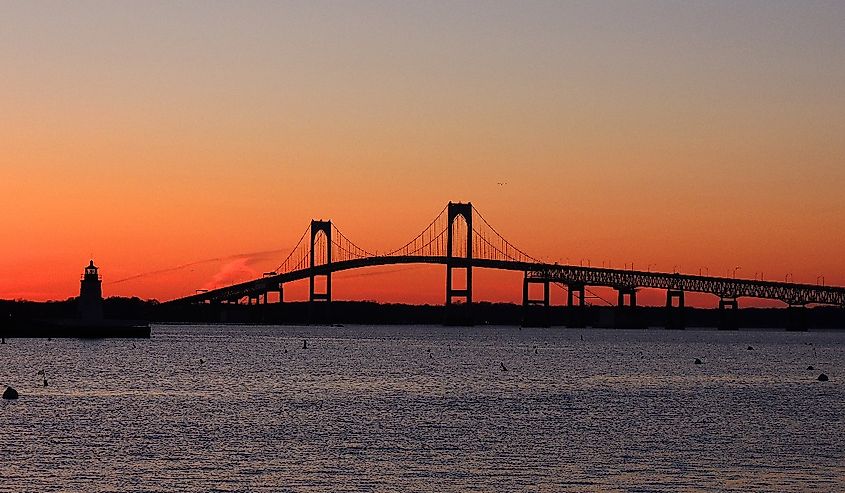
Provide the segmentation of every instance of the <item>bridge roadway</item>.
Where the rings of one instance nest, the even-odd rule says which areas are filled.
[[[822,304],[845,306],[845,288],[818,285],[666,273],[576,266],[517,261],[437,256],[375,256],[339,261],[280,274],[207,291],[172,300],[166,303],[192,303],[236,301],[246,297],[255,297],[279,290],[279,286],[285,283],[331,273],[365,267],[404,264],[439,264],[460,267],[486,268],[525,272],[526,278],[538,282],[555,282],[574,287],[595,286],[626,290],[641,288],[654,288],[685,292],[697,292],[713,294],[723,299],[729,298],[748,297],[779,300],[790,305]]]

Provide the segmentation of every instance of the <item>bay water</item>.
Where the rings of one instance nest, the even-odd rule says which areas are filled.
[[[0,383],[17,388],[20,399],[0,401],[0,491],[290,491],[295,492],[390,491],[496,492],[501,491],[845,491],[845,332],[667,330],[533,329],[515,327],[154,325],[150,340],[9,339],[0,348]],[[828,383],[816,380],[820,372],[830,376]]]

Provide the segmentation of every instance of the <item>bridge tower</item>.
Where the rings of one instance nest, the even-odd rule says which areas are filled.
[[[472,286],[472,267],[471,263],[473,256],[472,248],[473,242],[473,231],[472,224],[473,210],[471,202],[457,203],[449,202],[447,209],[447,246],[446,299],[447,323],[466,324],[471,324]],[[460,216],[466,224],[466,234],[465,257],[454,256],[454,248],[461,246],[455,242],[454,226],[456,221]],[[466,285],[462,288],[455,288],[453,284],[453,274],[454,270],[464,270]],[[465,306],[459,311],[464,312],[459,314],[452,308],[455,301],[463,301]]]
[[[320,264],[330,266],[332,259],[332,228],[331,221],[311,220],[310,245],[310,264],[311,272],[309,280],[309,302],[322,301],[331,302],[331,270],[327,268],[325,274],[315,274],[315,268],[319,265],[315,265],[315,249],[318,236],[321,232],[325,235],[326,241],[325,264]],[[315,291],[315,280],[319,277],[325,277],[325,291],[321,293]]]

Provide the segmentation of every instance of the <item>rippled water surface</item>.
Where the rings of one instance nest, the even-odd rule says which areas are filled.
[[[700,331],[407,327],[339,327],[154,326],[151,340],[54,340],[12,339],[0,347],[0,383],[17,387],[21,399],[0,402],[0,491],[676,491],[680,490],[845,491],[845,332],[790,333],[779,331]],[[829,383],[815,380],[822,371],[830,376]],[[44,388],[39,370],[45,370],[49,385]]]

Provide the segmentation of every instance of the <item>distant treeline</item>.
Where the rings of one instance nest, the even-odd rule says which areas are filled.
[[[316,323],[397,324],[424,324],[463,323],[503,325],[519,325],[525,323],[532,325],[614,327],[626,328],[661,327],[667,325],[667,310],[663,307],[647,307],[625,308],[590,306],[582,308],[550,307],[547,311],[533,306],[527,313],[520,304],[477,302],[467,311],[465,306],[382,304],[373,302],[333,301],[330,305],[325,303],[291,302],[282,304],[252,305],[201,304],[197,305],[160,305],[154,312],[156,322],[176,322],[297,324]],[[731,313],[733,325],[745,328],[786,328],[795,326],[795,311],[783,308],[746,308]],[[845,309],[834,307],[815,307],[801,310],[800,323],[807,328],[845,329]],[[685,327],[717,327],[723,322],[722,313],[716,309],[685,308],[680,315]],[[676,311],[673,315],[677,321],[679,315]]]
[[[268,324],[346,323],[363,324],[441,324],[445,322],[506,325],[518,325],[524,323],[532,325],[614,327],[661,327],[666,325],[668,313],[664,307],[642,307],[617,309],[616,307],[590,306],[582,308],[551,307],[547,310],[536,307],[526,312],[520,304],[475,302],[469,311],[466,306],[386,304],[354,301],[334,301],[330,304],[323,303],[291,302],[264,305],[200,304],[195,305],[161,304],[157,301],[134,298],[111,297],[104,300],[104,317],[111,319],[147,320],[162,323],[243,323]],[[731,313],[731,323],[740,328],[763,328],[794,327],[798,316],[801,326],[812,329],[845,329],[845,309],[837,307],[814,307],[805,309],[768,308],[744,308]],[[6,320],[14,319],[71,318],[77,316],[77,299],[71,298],[64,301],[42,302],[0,300],[0,312]],[[681,313],[675,312],[671,315],[685,327],[716,327],[723,323],[723,313],[716,309],[686,308]]]
[[[0,300],[0,314],[5,319],[17,318],[22,319],[52,319],[75,318],[79,317],[78,304],[78,298],[74,297],[61,301],[38,302],[21,300]],[[105,318],[114,319],[151,320],[154,316],[155,308],[159,303],[155,300],[143,300],[137,297],[111,297],[103,300],[103,313]]]

